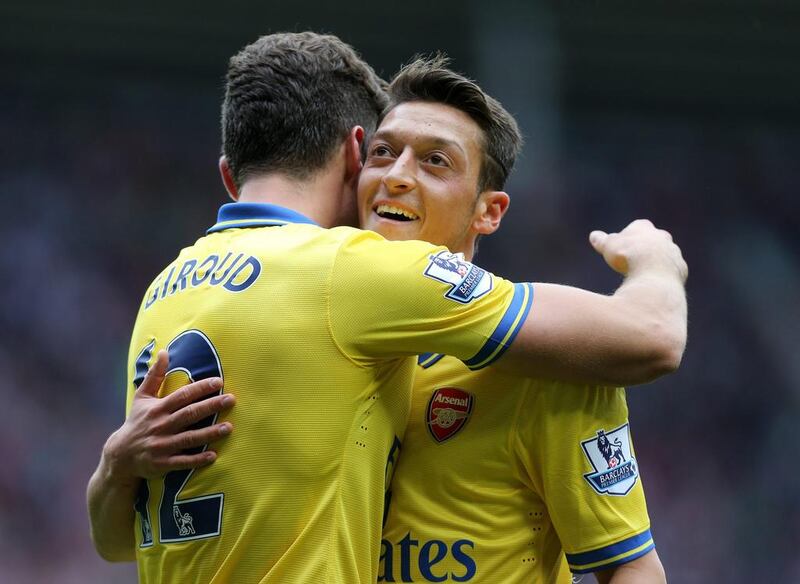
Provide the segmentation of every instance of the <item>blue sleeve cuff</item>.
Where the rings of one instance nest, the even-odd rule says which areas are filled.
[[[484,345],[476,355],[464,362],[472,371],[488,366],[499,358],[511,344],[525,321],[532,305],[533,297],[533,285],[529,283],[514,284],[514,292],[511,303],[494,331]]]
[[[641,533],[601,548],[577,554],[566,554],[566,558],[572,572],[578,574],[588,573],[606,569],[632,561],[653,550],[655,546],[649,529]]]

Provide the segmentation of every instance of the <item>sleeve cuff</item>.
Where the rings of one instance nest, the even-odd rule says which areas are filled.
[[[576,574],[588,573],[606,569],[632,561],[646,554],[655,548],[654,542],[649,528],[646,531],[610,545],[598,549],[576,554],[565,554],[571,571]]]
[[[525,321],[532,305],[533,297],[533,285],[529,283],[514,284],[514,293],[510,304],[497,327],[477,354],[463,363],[473,371],[488,366],[499,358],[511,344]]]

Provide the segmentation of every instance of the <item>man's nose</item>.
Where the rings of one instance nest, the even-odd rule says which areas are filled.
[[[412,190],[416,187],[415,170],[415,162],[412,153],[406,150],[398,157],[385,175],[382,180],[390,194],[401,194]]]

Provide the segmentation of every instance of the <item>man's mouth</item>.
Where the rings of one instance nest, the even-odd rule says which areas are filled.
[[[392,205],[380,204],[374,210],[379,217],[392,220],[405,222],[418,220],[419,216],[412,212]]]

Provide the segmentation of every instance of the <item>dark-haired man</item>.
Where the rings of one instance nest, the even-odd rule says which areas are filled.
[[[570,573],[596,573],[599,582],[663,584],[665,575],[653,545],[641,481],[630,436],[624,390],[536,380],[499,371],[493,366],[474,372],[452,357],[427,353],[420,356],[403,450],[393,478],[382,544],[380,582],[570,583]],[[390,106],[370,145],[359,187],[361,225],[392,239],[422,239],[444,245],[471,261],[477,238],[496,231],[509,202],[502,189],[522,143],[513,117],[469,80],[447,69],[442,59],[417,60],[402,70],[389,85]]]
[[[129,419],[108,441],[87,492],[95,546],[108,559],[132,559],[135,548],[142,582],[373,582],[377,576],[385,481],[396,460],[408,410],[414,355],[429,349],[457,356],[477,369],[503,356],[504,367],[526,373],[564,374],[595,382],[645,381],[677,367],[685,340],[684,272],[679,250],[655,230],[620,234],[599,245],[604,252],[628,263],[630,276],[614,296],[606,297],[568,288],[542,285],[537,293],[537,317],[527,318],[532,302],[532,285],[507,283],[441,248],[420,242],[388,242],[376,235],[347,228],[327,229],[354,216],[353,194],[361,164],[361,144],[374,127],[384,100],[377,77],[346,45],[332,37],[303,33],[264,36],[231,60],[223,116],[223,181],[236,203],[224,206],[209,234],[187,249],[152,282],[142,303],[130,345]],[[235,393],[240,405],[222,422],[216,418],[226,396],[220,395],[185,407],[199,396],[222,391],[218,379],[224,377],[226,391]],[[195,473],[190,468],[215,458],[203,445],[233,426],[238,438],[221,443],[218,463]],[[151,397],[165,372],[182,371],[167,378],[163,401]],[[131,444],[150,446],[151,458],[131,457]],[[128,503],[138,491],[135,538]],[[148,381],[144,372],[157,353],[156,375]],[[440,261],[457,263],[465,275],[442,268]],[[577,356],[574,338],[597,337],[588,341]],[[185,379],[207,381],[173,392]],[[172,438],[175,432],[193,421],[200,423]]]

